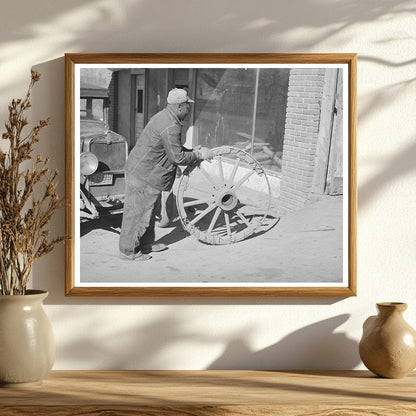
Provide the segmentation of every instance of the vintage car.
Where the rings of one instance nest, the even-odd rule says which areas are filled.
[[[81,86],[80,153],[80,215],[81,221],[85,221],[99,218],[104,215],[114,214],[122,212],[125,186],[124,173],[125,164],[128,154],[128,144],[126,138],[110,130],[108,125],[109,99],[107,89],[88,86]]]

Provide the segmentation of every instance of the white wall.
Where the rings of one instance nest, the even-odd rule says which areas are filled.
[[[85,0],[58,1],[54,0],[17,0],[13,2],[3,2],[0,17],[0,120],[5,120],[8,100],[24,95],[31,67],[42,72],[42,81],[35,87],[33,119],[50,116],[54,124],[42,133],[40,151],[51,155],[59,170],[64,173],[64,52],[358,52],[358,297],[346,299],[301,298],[251,299],[215,299],[193,298],[170,299],[64,298],[64,246],[36,263],[33,286],[50,291],[45,307],[53,323],[57,346],[55,369],[185,369],[230,368],[304,369],[311,368],[336,369],[361,368],[357,348],[363,320],[375,311],[376,301],[408,301],[407,321],[416,327],[416,217],[416,130],[415,101],[416,91],[415,4],[413,0],[290,0],[193,1]],[[54,220],[57,232],[64,232],[62,211]]]

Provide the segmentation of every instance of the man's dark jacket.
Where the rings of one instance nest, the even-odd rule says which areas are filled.
[[[186,150],[182,145],[181,138],[182,123],[177,117],[169,108],[165,108],[152,117],[146,126],[128,157],[125,168],[127,177],[131,175],[157,189],[161,191],[169,191],[172,187],[176,174],[176,169],[178,165],[188,165],[198,160],[197,152]]]

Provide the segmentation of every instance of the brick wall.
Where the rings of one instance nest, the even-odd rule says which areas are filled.
[[[279,202],[279,208],[284,212],[297,210],[303,207],[311,196],[314,173],[314,166],[319,127],[321,103],[324,83],[325,69],[291,69],[289,80],[287,108],[282,160],[282,175]]]
[[[108,122],[110,129],[117,132],[118,130],[118,116],[117,112],[118,104],[118,72],[113,72],[112,75],[111,81],[108,88],[110,104],[109,109],[109,118]]]

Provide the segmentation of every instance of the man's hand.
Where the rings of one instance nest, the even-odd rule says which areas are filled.
[[[198,158],[201,160],[205,160],[210,161],[214,158],[214,154],[211,150],[206,147],[199,147],[201,148],[197,148],[196,150],[198,154]]]

